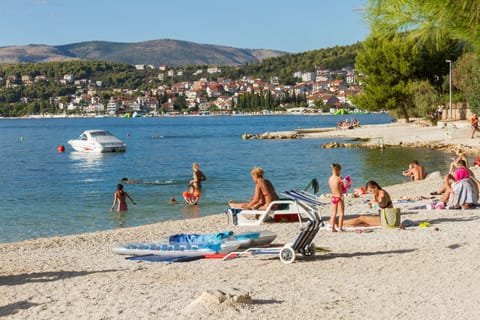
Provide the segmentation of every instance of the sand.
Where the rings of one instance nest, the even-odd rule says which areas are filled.
[[[223,214],[194,219],[166,222],[139,227],[25,241],[0,245],[0,318],[9,319],[316,319],[476,319],[480,311],[480,210],[426,210],[421,207],[431,202],[429,193],[442,183],[441,173],[433,172],[426,180],[385,187],[395,201],[409,196],[415,201],[395,204],[401,208],[402,218],[418,222],[430,221],[430,227],[409,227],[404,230],[388,230],[376,229],[369,233],[346,232],[337,234],[322,229],[315,238],[316,246],[329,250],[310,257],[298,256],[293,264],[285,265],[274,255],[242,257],[233,260],[207,259],[181,263],[143,262],[130,261],[111,253],[111,246],[121,243],[162,239],[173,233],[235,231],[268,229],[277,233],[276,244],[292,243],[298,230],[298,223],[271,223],[256,227],[231,227]],[[418,132],[422,140],[436,143],[445,129],[401,124],[391,124],[343,131],[353,136],[383,136],[384,141],[407,141]],[[364,203],[371,195],[364,195],[358,198],[347,197],[345,214],[349,217],[362,213],[374,213]],[[219,295],[219,290],[232,297],[251,297],[250,303],[240,303],[231,298],[219,304],[214,298]],[[453,138],[451,143],[478,146],[478,139],[471,139],[467,128],[467,136]],[[327,204],[321,207],[322,216],[328,219],[331,207]],[[480,177],[480,170],[474,168],[476,175]],[[213,293],[205,300],[205,292]]]

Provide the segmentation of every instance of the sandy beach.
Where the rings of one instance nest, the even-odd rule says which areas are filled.
[[[163,239],[175,233],[208,233],[232,230],[236,232],[267,229],[277,233],[275,244],[292,243],[299,229],[298,223],[270,223],[255,227],[230,227],[224,214],[186,220],[165,222],[151,225],[60,237],[30,240],[16,243],[0,244],[0,286],[2,293],[0,300],[0,318],[8,319],[306,319],[476,319],[480,310],[480,209],[460,210],[427,210],[424,206],[432,201],[430,193],[442,184],[442,173],[428,167],[431,173],[425,180],[384,187],[391,195],[396,207],[401,208],[402,220],[431,223],[429,227],[412,226],[405,229],[375,229],[371,232],[355,232],[333,233],[321,229],[314,241],[317,247],[326,249],[311,258],[298,255],[294,264],[282,264],[277,256],[265,255],[242,257],[226,261],[219,259],[204,259],[183,263],[143,262],[131,261],[110,251],[115,244]],[[371,139],[368,143],[376,145],[380,136],[386,146],[419,144],[465,146],[471,157],[478,153],[480,138],[471,139],[467,122],[453,122],[444,126],[428,127],[417,124],[394,123],[386,125],[364,126],[351,130],[337,130],[309,133],[307,137],[345,137]],[[372,196],[346,197],[346,218],[365,213],[375,213],[363,203]],[[251,303],[240,303],[228,298],[224,303],[198,299],[203,293],[218,290],[235,297],[250,295]],[[321,207],[322,218],[327,221],[331,208],[327,197],[319,199],[326,204]],[[480,168],[472,168],[476,176],[480,176]]]
[[[354,129],[338,130],[334,128],[319,128],[302,131],[302,135],[306,138],[352,138],[365,140],[362,145],[370,147],[390,147],[394,146],[413,147],[420,147],[436,149],[448,152],[453,152],[456,147],[461,146],[465,153],[473,155],[478,152],[480,145],[479,138],[471,139],[471,131],[469,121],[441,121],[438,125],[433,126],[420,119],[413,119],[408,125],[403,121],[380,125],[363,125]],[[478,133],[474,134],[478,137]]]

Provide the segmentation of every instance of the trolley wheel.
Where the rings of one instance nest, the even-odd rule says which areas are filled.
[[[316,247],[314,243],[313,242],[311,243],[305,247],[303,254],[305,256],[314,256],[316,252]]]
[[[286,264],[289,264],[294,262],[296,257],[295,252],[291,247],[290,247],[287,246],[282,248],[279,255],[282,262]]]

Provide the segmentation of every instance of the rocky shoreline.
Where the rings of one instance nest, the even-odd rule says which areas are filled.
[[[415,121],[411,123],[403,123],[399,122],[379,125],[368,125],[349,130],[338,130],[335,128],[312,128],[298,129],[290,131],[276,132],[267,132],[260,134],[245,133],[241,136],[243,140],[257,139],[286,139],[329,138],[333,140],[323,144],[320,148],[364,148],[377,149],[401,147],[414,148],[421,148],[432,149],[448,153],[455,153],[458,148],[461,148],[466,154],[475,155],[479,153],[480,145],[478,139],[471,137],[471,132],[467,121],[454,121],[447,123],[442,123],[436,126],[426,124],[422,121]]]

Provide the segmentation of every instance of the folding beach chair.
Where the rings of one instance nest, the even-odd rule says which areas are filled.
[[[307,204],[316,208],[319,208],[316,206],[320,206],[326,204],[321,202],[320,202],[317,197],[313,194],[303,190],[290,190],[282,193],[283,196],[287,197],[287,198],[300,200],[306,202]]]
[[[225,256],[224,260],[229,259],[247,254],[251,255],[262,254],[278,254],[282,263],[289,264],[294,262],[296,258],[296,253],[300,253],[304,256],[315,256],[316,248],[313,241],[323,223],[318,208],[322,203],[304,196],[302,193],[293,190],[291,191],[287,191],[282,194],[292,199],[296,204],[305,214],[308,220],[307,224],[302,224],[300,220],[300,230],[293,243],[287,244],[280,248],[251,248],[241,252],[233,252]]]

